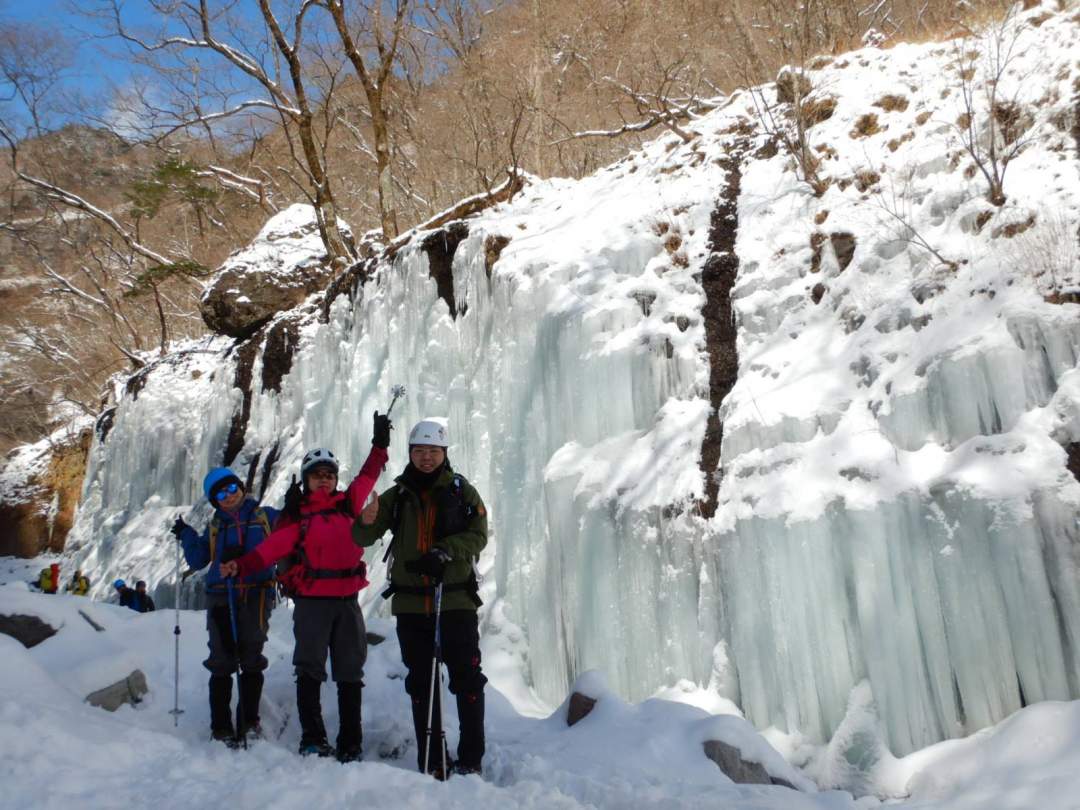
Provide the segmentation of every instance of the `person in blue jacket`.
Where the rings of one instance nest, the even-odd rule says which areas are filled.
[[[212,738],[232,745],[244,735],[261,736],[259,706],[268,659],[262,654],[266,638],[266,630],[275,599],[274,567],[270,566],[233,582],[238,648],[234,648],[226,580],[220,576],[220,563],[235,559],[255,548],[269,535],[278,514],[277,510],[262,506],[248,496],[240,479],[229,468],[214,468],[204,477],[204,493],[216,511],[201,535],[179,516],[171,530],[181,543],[185,559],[191,568],[196,570],[211,565],[205,576],[209,656],[203,664],[210,671],[209,692]],[[238,659],[240,668],[237,718],[243,717],[244,728],[234,727],[232,716],[232,675],[236,670]]]
[[[144,580],[137,581],[133,599],[129,607],[139,613],[152,612],[156,610],[155,604],[147,591],[147,585]]]

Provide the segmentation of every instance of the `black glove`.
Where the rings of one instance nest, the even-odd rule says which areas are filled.
[[[295,475],[292,475],[291,483],[284,496],[284,506],[283,511],[288,515],[295,520],[299,520],[303,493],[300,485],[297,481]]]
[[[410,573],[424,575],[438,582],[442,581],[447,563],[451,560],[450,554],[443,549],[435,548],[415,560],[404,563],[406,570]]]
[[[377,447],[384,449],[388,448],[390,444],[390,433],[392,429],[392,424],[388,415],[381,415],[376,410],[373,420],[373,435],[372,444]]]
[[[185,529],[189,527],[183,519],[181,515],[178,515],[175,522],[170,530],[173,535],[178,539],[180,539]]]

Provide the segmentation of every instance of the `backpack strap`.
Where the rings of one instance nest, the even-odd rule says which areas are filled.
[[[209,526],[209,539],[210,561],[212,564],[216,558],[216,541],[221,528],[220,520],[216,511],[211,520]],[[263,530],[263,535],[264,539],[269,536],[272,530],[269,518],[266,512],[261,506],[257,506],[252,512],[252,516]],[[245,543],[246,537],[246,531],[240,538],[242,548]],[[253,521],[249,520],[244,523],[248,526]]]
[[[259,506],[252,512],[257,521],[263,529],[264,535],[264,539],[271,534],[271,526],[268,516],[263,507]]]
[[[210,564],[214,563],[216,559],[216,542],[218,534],[220,530],[220,523],[216,511],[211,520],[209,526],[209,540]]]

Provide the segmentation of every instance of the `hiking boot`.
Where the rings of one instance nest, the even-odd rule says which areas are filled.
[[[473,774],[478,775],[482,775],[482,770],[480,766],[458,761],[451,768],[451,773],[458,775],[468,775]]]
[[[345,764],[345,763],[358,762],[362,761],[362,749],[359,747],[350,747],[348,748],[339,748],[336,753],[336,758],[338,762]]]
[[[261,725],[257,720],[256,722],[247,724],[244,734],[249,741],[253,741],[265,739]]]
[[[429,775],[437,781],[446,781],[456,772],[454,762],[448,759],[447,764],[447,769],[444,773],[441,763],[437,766],[431,767]]]
[[[361,759],[362,745],[361,699],[362,690],[362,682],[338,682],[337,693],[339,712],[339,732],[336,742],[339,762],[353,761]]]
[[[308,676],[300,675],[296,679],[297,695],[297,707],[301,730],[302,750],[305,743],[316,746],[320,744],[329,748],[327,741],[327,736],[321,713],[321,682]]]
[[[335,752],[325,739],[314,741],[307,741],[302,739],[300,743],[299,751],[300,756],[316,756],[321,758],[334,756]]]
[[[231,749],[237,749],[239,746],[239,742],[236,738],[232,729],[212,729],[212,740],[221,742]]]
[[[237,720],[236,722],[238,729],[241,725],[241,718],[243,727],[250,733],[251,727],[258,727],[260,723],[260,704],[264,678],[262,671],[255,672],[245,672],[240,675],[240,693],[236,709]]]
[[[234,737],[234,728],[230,708],[233,682],[231,676],[212,675],[209,680],[209,699],[211,719],[211,728],[214,739],[224,740],[225,736]]]
[[[456,696],[459,718],[460,739],[457,750],[458,761],[463,767],[467,764],[470,768],[469,772],[479,773],[482,760],[485,753],[485,734],[484,727],[485,703],[483,691],[472,693],[463,693]]]

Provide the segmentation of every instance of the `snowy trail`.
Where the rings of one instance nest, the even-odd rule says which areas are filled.
[[[561,709],[539,718],[521,715],[493,682],[488,691],[488,749],[484,777],[456,777],[444,785],[417,773],[401,664],[391,622],[375,618],[368,629],[387,638],[370,650],[364,695],[365,762],[344,766],[333,761],[299,758],[293,705],[291,616],[286,608],[274,611],[266,654],[271,661],[264,693],[264,728],[273,729],[276,714],[288,719],[284,732],[236,753],[208,740],[204,612],[181,610],[181,719],[173,727],[173,611],[139,615],[118,607],[71,596],[47,596],[29,592],[21,580],[40,560],[8,565],[0,591],[0,614],[37,614],[60,632],[30,650],[0,634],[0,780],[4,806],[17,807],[293,807],[332,806],[476,808],[744,808],[758,810],[842,810],[878,806],[879,800],[838,791],[796,792],[783,787],[734,785],[702,753],[701,745],[725,723],[743,722],[730,715],[713,715],[695,706],[656,698],[632,705],[606,693],[589,716],[569,729]],[[897,806],[931,810],[1080,808],[1080,780],[1073,765],[1080,760],[1080,703],[1040,703],[969,739],[943,743],[899,760],[889,759],[883,781],[914,790],[914,798]],[[137,708],[125,706],[113,714],[81,702],[78,692],[89,671],[104,678],[103,649],[109,661],[134,662],[146,675],[151,691]],[[336,704],[329,686],[323,693],[323,709],[331,736],[337,731]],[[451,751],[457,745],[453,701],[447,705]],[[81,608],[107,629],[99,634],[77,615]]]

